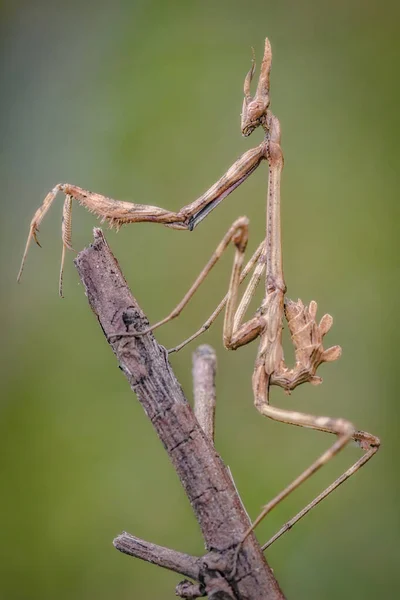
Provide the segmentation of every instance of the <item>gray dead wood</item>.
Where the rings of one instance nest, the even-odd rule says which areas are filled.
[[[210,345],[202,344],[193,354],[193,370],[192,368],[193,382],[194,413],[197,420],[209,440],[214,444],[215,419],[216,397],[215,379],[217,359],[214,349]]]
[[[119,550],[197,579],[200,585],[181,583],[177,590],[184,598],[205,595],[212,599],[253,600],[280,600],[284,598],[255,537],[251,534],[243,544],[234,570],[233,561],[236,547],[250,524],[226,468],[209,439],[199,425],[169,364],[166,350],[158,344],[151,333],[140,337],[126,336],[128,332],[144,330],[148,325],[148,321],[130,291],[117,263],[100,229],[94,229],[94,244],[78,255],[75,262],[91,307],[123,371],[163,444],[182,483],[201,529],[208,553],[199,559],[150,544],[126,534],[116,538],[115,545]],[[185,584],[190,587],[188,596],[183,588]]]

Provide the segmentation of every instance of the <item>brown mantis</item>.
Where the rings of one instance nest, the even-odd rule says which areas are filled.
[[[241,122],[242,134],[246,137],[261,125],[266,135],[261,143],[241,156],[217,183],[195,201],[174,213],[157,207],[114,200],[69,184],[59,184],[48,194],[32,220],[18,279],[20,279],[31,240],[38,242],[36,235],[42,220],[59,191],[65,194],[62,228],[63,246],[59,289],[62,296],[62,279],[65,250],[71,247],[71,211],[73,198],[116,228],[126,223],[145,221],[161,223],[175,229],[193,229],[229,194],[252,174],[264,159],[268,162],[269,168],[266,236],[244,268],[244,255],[248,239],[248,221],[246,217],[238,218],[229,229],[206,265],[183,299],[168,316],[137,336],[146,334],[179,315],[231,242],[235,245],[235,255],[228,293],[205,324],[193,335],[171,351],[177,351],[208,328],[225,306],[223,338],[225,348],[235,350],[259,337],[260,341],[252,382],[255,406],[260,413],[276,421],[327,432],[336,435],[336,441],[319,458],[279,494],[267,504],[246,533],[241,542],[274,507],[343,449],[351,439],[356,441],[364,452],[363,456],[302,510],[282,527],[263,547],[265,549],[368,461],[378,450],[381,441],[373,435],[357,429],[346,419],[321,417],[275,407],[269,403],[269,391],[271,384],[279,386],[289,393],[300,384],[307,382],[317,385],[323,381],[315,374],[319,365],[339,358],[341,351],[339,345],[324,350],[322,342],[333,323],[331,315],[324,315],[320,321],[316,322],[317,304],[313,301],[307,306],[300,301],[294,302],[285,297],[286,288],[282,265],[280,213],[280,185],[283,161],[279,120],[270,112],[269,83],[272,56],[270,43],[267,38],[255,97],[250,95],[250,86],[255,70],[255,60],[244,81],[244,98]],[[266,276],[265,297],[255,315],[243,324],[244,315],[265,270]],[[295,350],[295,366],[291,369],[285,364],[282,346],[283,319],[286,319]],[[252,270],[252,275],[242,298],[238,304],[239,286]]]

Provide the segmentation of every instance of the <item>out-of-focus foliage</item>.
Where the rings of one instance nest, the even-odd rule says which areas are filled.
[[[1,524],[0,597],[6,600],[173,598],[177,576],[118,554],[110,542],[122,530],[191,553],[202,554],[202,540],[186,498],[159,441],[123,378],[88,306],[69,254],[65,277],[65,301],[57,298],[62,200],[57,202],[41,227],[42,250],[32,247],[21,287],[14,282],[31,216],[49,189],[62,180],[115,197],[177,209],[208,188],[241,153],[260,140],[260,131],[244,141],[239,130],[243,78],[250,64],[252,44],[260,58],[267,34],[273,43],[272,108],[281,120],[286,163],[283,184],[284,263],[289,296],[318,300],[321,313],[330,312],[336,320],[328,341],[343,345],[343,359],[321,369],[325,384],[317,388],[303,386],[289,398],[273,389],[272,402],[321,414],[342,416],[382,437],[383,449],[371,463],[271,548],[267,556],[289,599],[393,598],[399,588],[399,449],[397,384],[399,263],[397,174],[399,167],[398,102],[399,2],[368,0],[252,2],[227,1],[95,1],[5,0],[1,6],[1,264],[1,473],[0,520]],[[231,468],[251,516],[332,442],[328,436],[266,421],[252,407],[251,376],[256,344],[230,354],[221,347],[221,319],[203,339],[216,347],[218,355],[217,449]],[[232,221],[243,213],[251,219],[251,250],[263,237],[267,173],[264,166],[191,234],[140,223],[106,235],[136,295],[152,321],[163,317],[182,296]],[[230,251],[181,317],[158,332],[158,339],[168,347],[187,337],[203,322],[227,288],[232,256]],[[263,542],[360,454],[351,447],[274,511],[257,532]],[[73,242],[77,251],[90,242],[94,218],[74,205]],[[191,347],[171,359],[184,388],[191,397]]]

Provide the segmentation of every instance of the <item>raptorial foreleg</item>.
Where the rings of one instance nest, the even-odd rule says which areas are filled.
[[[149,222],[160,223],[175,229],[187,229],[192,230],[202,220],[227,196],[248,178],[266,156],[266,143],[263,142],[258,146],[245,152],[214,185],[195,201],[183,207],[177,212],[166,210],[156,206],[128,202],[113,199],[104,195],[89,191],[72,184],[64,183],[57,184],[47,195],[42,204],[35,213],[30,225],[28,237],[17,280],[20,281],[26,258],[32,239],[40,246],[37,236],[41,222],[59,192],[75,200],[102,220],[108,222],[111,227],[119,228],[124,224],[140,222]],[[66,249],[63,245],[63,255]]]

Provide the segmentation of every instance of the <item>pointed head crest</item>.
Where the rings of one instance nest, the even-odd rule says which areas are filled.
[[[269,81],[272,59],[271,45],[267,37],[265,43],[264,56],[261,65],[260,74],[256,92],[254,99],[250,93],[250,86],[255,70],[255,57],[253,48],[253,55],[252,66],[250,70],[247,74],[244,83],[244,98],[241,119],[241,128],[242,134],[246,137],[250,135],[258,126],[266,124],[266,114],[270,103],[269,92]]]

